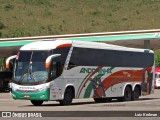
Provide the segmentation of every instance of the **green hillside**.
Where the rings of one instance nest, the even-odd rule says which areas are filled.
[[[152,29],[156,29],[160,28],[160,0],[0,0],[0,37],[3,38],[9,37],[32,36],[52,35],[65,34],[85,33],[98,32],[105,32],[118,31],[133,30]]]

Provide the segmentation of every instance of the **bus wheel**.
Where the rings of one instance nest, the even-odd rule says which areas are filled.
[[[128,86],[125,88],[124,95],[125,96],[118,98],[118,101],[122,102],[123,101],[131,101],[132,96],[132,92],[129,86]]]
[[[135,87],[135,88],[132,94],[132,100],[138,100],[140,95],[140,91],[139,87]]]
[[[124,94],[123,100],[126,101],[131,101],[132,91],[128,85],[125,89]]]
[[[60,105],[70,105],[72,103],[73,97],[73,91],[69,88],[68,88],[65,90],[64,99],[59,101]]]
[[[43,101],[41,100],[31,100],[31,103],[35,106],[41,106],[43,103]]]

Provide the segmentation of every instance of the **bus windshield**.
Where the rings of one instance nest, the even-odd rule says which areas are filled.
[[[14,81],[19,83],[20,84],[36,84],[44,82],[48,79],[48,71],[45,66],[45,61],[46,59],[49,55],[49,51],[20,51],[18,54],[18,58],[15,63],[13,79]]]

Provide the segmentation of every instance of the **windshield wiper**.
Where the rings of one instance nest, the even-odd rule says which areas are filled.
[[[27,82],[30,83],[29,80],[33,80],[35,84],[37,81],[35,77],[32,73],[32,65],[31,64],[33,63],[30,63],[28,70],[24,72],[19,80],[19,84],[20,83],[25,79],[23,78],[27,77]]]
[[[18,82],[19,82],[19,85],[24,79],[26,75],[27,77],[28,72],[28,68],[27,70],[23,72]]]
[[[28,83],[30,78],[30,80],[33,79],[35,83],[37,81],[32,73],[32,63],[31,59],[32,61],[33,52],[32,52],[30,60],[28,67],[28,69],[24,72],[19,80],[19,83],[23,81],[25,77],[27,77],[27,81]]]

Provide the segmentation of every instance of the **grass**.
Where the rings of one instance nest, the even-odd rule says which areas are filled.
[[[160,16],[160,0],[67,0],[69,1],[61,0],[4,0],[0,0],[0,37],[3,38],[10,37],[33,36],[51,35],[60,34],[75,34],[80,33],[103,32],[120,31],[129,30],[152,29],[160,29],[160,24],[159,20]]]

